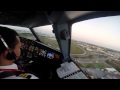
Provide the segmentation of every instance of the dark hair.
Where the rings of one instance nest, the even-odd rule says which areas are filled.
[[[17,44],[16,36],[19,36],[16,31],[15,31],[11,29],[6,27],[1,27],[0,25],[0,34],[5,41],[9,47],[9,48],[14,49],[16,44]],[[0,56],[1,54],[1,53],[5,51],[6,49],[6,48],[1,40],[0,41]]]

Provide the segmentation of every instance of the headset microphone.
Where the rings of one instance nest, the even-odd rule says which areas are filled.
[[[7,49],[8,51],[8,55],[7,53],[6,58],[9,60],[14,60],[12,59],[16,60],[16,56],[14,52],[10,50],[10,49],[5,41],[1,35],[0,34],[0,38],[2,42]]]

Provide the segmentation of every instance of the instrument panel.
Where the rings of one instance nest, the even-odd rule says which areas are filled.
[[[39,61],[44,59],[45,60],[51,60],[51,61],[59,63],[59,64],[62,63],[62,54],[58,51],[52,48],[50,48],[50,47],[45,45],[45,44],[35,41],[30,40],[22,37],[20,37],[21,43],[22,43],[21,52],[21,56],[19,61],[20,61],[25,64],[31,62],[29,61],[34,61],[32,62],[39,60]]]

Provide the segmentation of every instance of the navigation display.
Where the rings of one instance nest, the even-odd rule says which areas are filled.
[[[46,57],[46,52],[48,51],[41,49],[40,50],[39,56],[40,55],[44,57]]]
[[[54,53],[47,53],[47,58],[52,59],[54,58]]]

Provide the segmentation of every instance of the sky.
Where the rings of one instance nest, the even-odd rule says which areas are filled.
[[[115,50],[120,51],[120,16],[112,16],[110,17],[105,17],[93,19],[91,19],[84,21],[76,23],[72,26],[72,39],[80,41],[82,41],[93,44],[108,48]]]
[[[55,36],[53,32],[52,33],[53,30],[52,25],[46,25],[48,26],[43,26],[34,28],[35,32],[39,32],[43,34],[52,35],[50,36]]]

